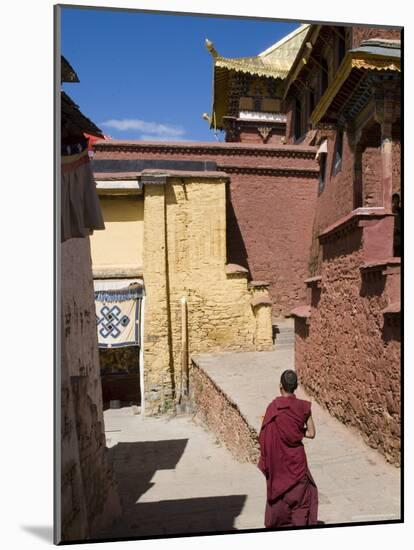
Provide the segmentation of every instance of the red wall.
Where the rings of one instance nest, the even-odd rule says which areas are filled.
[[[333,174],[333,166],[336,132],[331,132],[327,137],[328,141],[328,149],[326,165],[325,185],[323,191],[319,194],[315,210],[315,214],[312,231],[312,238],[311,251],[309,263],[309,274],[312,275],[318,273],[321,263],[318,236],[321,232],[340,218],[349,213],[353,210],[353,184],[354,162],[354,155],[349,144],[347,135],[344,132],[343,145],[343,155],[341,169],[337,174]],[[316,138],[321,140],[321,135]]]
[[[361,42],[368,39],[379,38],[401,40],[401,31],[398,29],[393,29],[381,28],[365,26],[352,26],[352,47],[354,48],[360,45]]]
[[[401,193],[401,151],[400,140],[398,139],[393,141],[392,160],[392,171],[393,183],[392,187],[393,189],[393,193]]]
[[[311,243],[311,232],[316,196],[316,182],[307,178],[283,177],[238,174],[232,175],[230,187],[231,200],[228,204],[230,210],[234,210],[235,218],[228,226],[229,250],[228,259],[230,263],[247,264],[254,280],[266,280],[270,282],[269,291],[274,305],[273,312],[275,316],[289,313],[291,309],[304,300],[306,291],[304,281],[307,277],[309,252]],[[241,237],[243,246],[236,240],[239,232]],[[243,247],[246,251],[247,257],[243,259]]]
[[[103,144],[96,146],[95,159],[145,159],[208,160],[217,162],[218,169],[230,174],[227,208],[228,263],[235,263],[248,267],[252,279],[269,281],[270,293],[273,304],[273,316],[287,314],[306,297],[303,282],[307,275],[313,221],[317,195],[317,164],[314,159],[316,150],[312,147],[281,146],[277,148],[264,145],[253,147],[243,144],[192,144],[176,147],[166,144],[147,146],[143,142],[132,145],[124,144],[116,147]],[[260,168],[296,169],[296,173],[265,173]]]
[[[383,192],[381,182],[382,175],[381,152],[380,147],[368,147],[363,151],[362,158],[362,168],[363,190],[363,196],[364,204],[362,205],[369,207],[382,206],[383,202]]]
[[[345,424],[355,426],[370,446],[377,448],[392,462],[399,463],[400,379],[400,327],[389,326],[387,317],[381,312],[388,302],[386,279],[381,270],[368,276],[362,275],[360,268],[364,263],[362,231],[357,229],[340,241],[335,241],[324,246],[324,259],[322,271],[322,286],[317,307],[312,307],[309,327],[302,319],[296,319],[296,367],[300,381],[309,392],[335,416]]]
[[[240,132],[239,137],[240,142],[246,143],[250,143],[263,144],[263,139],[259,132],[258,132],[257,128],[242,128]],[[286,131],[284,127],[280,128],[274,128],[270,133],[265,142],[267,144],[271,144],[280,145],[285,138]]]

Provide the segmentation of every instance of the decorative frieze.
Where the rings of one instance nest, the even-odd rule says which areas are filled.
[[[271,127],[261,126],[262,127],[258,127],[258,131],[261,136],[264,143],[266,142],[272,130],[272,128]]]
[[[312,159],[315,155],[315,149],[312,145],[306,147],[289,144],[277,147],[269,146],[264,149],[261,145],[252,145],[243,143],[208,143],[187,145],[181,144],[170,144],[137,142],[135,143],[113,142],[102,142],[94,146],[97,153],[104,152],[114,154],[119,152],[121,160],[123,154],[130,153],[161,153],[164,155],[175,155],[179,154],[192,155],[204,155],[215,154],[229,156],[244,156],[248,155],[261,157],[300,158]]]
[[[313,179],[319,176],[319,168],[313,169],[314,168],[306,169],[280,168],[266,167],[262,167],[230,166],[226,165],[219,168],[229,174],[237,174],[241,173],[248,174],[253,174],[269,176],[283,176],[288,177],[309,178]]]
[[[278,122],[285,123],[287,119],[287,115],[283,113],[262,112],[243,110],[239,112],[239,120],[248,120],[270,122]]]

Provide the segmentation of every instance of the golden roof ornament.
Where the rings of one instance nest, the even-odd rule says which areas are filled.
[[[218,54],[214,46],[213,42],[206,38],[205,41],[205,45],[207,49],[212,55],[215,59],[218,55]]]

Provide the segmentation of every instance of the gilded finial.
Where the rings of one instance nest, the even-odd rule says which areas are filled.
[[[208,50],[213,56],[213,57],[217,57],[219,55],[214,47],[214,43],[207,38],[205,40],[205,45]]]

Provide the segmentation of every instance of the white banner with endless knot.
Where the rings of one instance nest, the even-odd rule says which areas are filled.
[[[132,285],[123,289],[109,290],[100,290],[95,292],[95,299],[96,317],[98,337],[98,344],[100,348],[110,348],[132,346],[138,346],[141,344],[140,339],[141,307],[142,297],[142,287],[137,285]]]

